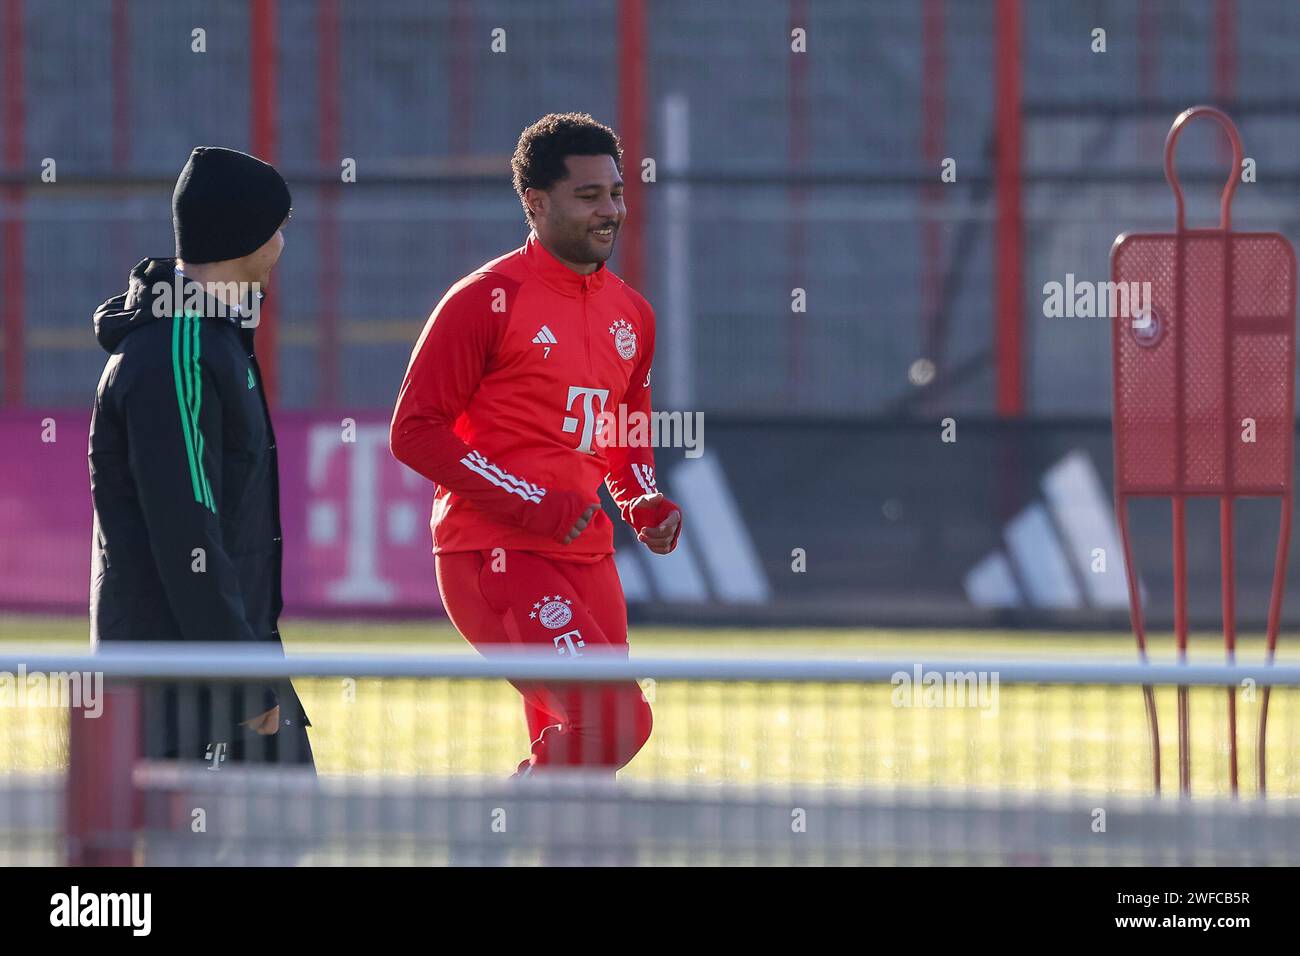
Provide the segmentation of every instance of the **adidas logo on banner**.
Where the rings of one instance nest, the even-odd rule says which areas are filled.
[[[1022,607],[1128,609],[1128,597],[1124,558],[1114,513],[1092,461],[1085,453],[1075,450],[1051,467],[1042,478],[1043,501],[1030,502],[1004,529],[1005,548],[995,550],[975,565],[965,576],[964,585],[968,599],[976,606],[990,608]]]
[[[531,341],[536,344],[551,345],[557,344],[557,339],[547,325],[543,325],[537,334]]]

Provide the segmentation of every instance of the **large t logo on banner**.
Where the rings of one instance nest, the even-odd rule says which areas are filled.
[[[1220,503],[1223,626],[1228,662],[1235,660],[1233,502],[1236,497],[1279,497],[1281,518],[1268,620],[1267,659],[1272,663],[1278,634],[1292,510],[1296,262],[1290,243],[1282,234],[1234,232],[1230,206],[1241,173],[1243,152],[1238,131],[1228,116],[1214,107],[1198,106],[1179,114],[1167,136],[1164,171],[1176,199],[1176,221],[1174,233],[1123,234],[1116,239],[1111,254],[1112,279],[1118,283],[1150,283],[1151,297],[1146,313],[1120,318],[1114,328],[1113,355],[1116,510],[1127,567],[1131,618],[1142,660],[1147,656],[1138,582],[1129,536],[1127,504],[1129,497],[1172,498],[1175,629],[1179,660],[1187,660],[1185,507],[1187,497],[1218,496]],[[1182,191],[1174,166],[1175,145],[1187,122],[1198,115],[1214,119],[1229,136],[1234,160],[1221,196],[1218,228],[1187,229]],[[1188,688],[1178,688],[1180,789],[1190,791],[1190,758]],[[1230,686],[1228,696],[1230,787],[1237,792],[1236,693]],[[1159,739],[1153,689],[1144,687],[1152,734],[1155,787],[1160,788]],[[1263,688],[1258,738],[1259,793],[1265,786],[1265,736],[1269,689]]]
[[[343,502],[326,502],[313,495],[309,513],[309,527],[314,538],[321,538],[323,529],[345,523],[346,564],[344,577],[329,583],[330,596],[342,603],[387,603],[394,598],[394,588],[380,573],[379,555],[381,527],[378,490],[381,455],[387,452],[388,432],[383,426],[361,426],[355,429],[355,442],[341,443],[338,427],[318,424],[311,429],[308,474],[309,485],[316,494],[326,491],[328,470],[333,455],[347,452],[348,470]]]

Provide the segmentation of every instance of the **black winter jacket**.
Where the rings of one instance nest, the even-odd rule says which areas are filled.
[[[127,291],[106,301],[93,315],[96,337],[109,356],[98,386],[90,432],[89,457],[94,516],[90,613],[92,640],[96,645],[118,641],[279,642],[282,549],[276,445],[253,345],[253,330],[218,312],[215,298],[185,314],[185,297],[161,299],[159,283],[177,290],[174,259],[145,259],[132,270]],[[276,704],[275,688],[266,688],[261,703],[247,702],[248,717]]]

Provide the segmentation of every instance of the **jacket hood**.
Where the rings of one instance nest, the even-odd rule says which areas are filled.
[[[131,270],[126,291],[109,299],[96,309],[93,318],[96,339],[104,350],[111,354],[130,332],[170,315],[158,316],[152,307],[155,297],[154,286],[158,281],[170,284],[174,281],[175,259],[161,259],[145,258]]]

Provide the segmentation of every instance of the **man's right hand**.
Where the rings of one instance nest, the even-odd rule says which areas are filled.
[[[569,544],[585,529],[600,506],[598,502],[592,503],[593,495],[586,495],[570,490],[553,489],[546,494],[540,503],[521,502],[522,518],[521,524],[526,530],[546,537],[560,544]]]
[[[588,507],[577,520],[564,539],[562,543],[566,545],[578,537],[587,526],[599,506],[594,504]]]

